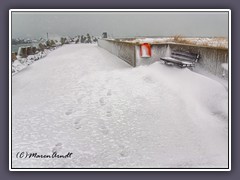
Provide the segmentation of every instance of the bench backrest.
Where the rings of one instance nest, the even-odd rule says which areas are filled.
[[[172,51],[171,53],[171,57],[176,59],[186,61],[197,62],[199,60],[200,56],[199,54],[192,53],[184,51]]]

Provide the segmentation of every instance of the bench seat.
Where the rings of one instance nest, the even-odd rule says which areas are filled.
[[[184,52],[174,51],[172,52],[170,57],[161,57],[160,59],[164,61],[167,64],[174,64],[179,66],[180,67],[193,67],[195,64],[199,59],[199,54],[195,54],[187,52]]]

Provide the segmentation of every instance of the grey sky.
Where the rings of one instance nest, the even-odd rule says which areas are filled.
[[[153,36],[171,36],[175,35],[190,36],[228,36],[228,12],[149,12],[131,12],[133,13],[125,12],[54,12],[12,12],[12,38],[24,37],[37,38],[42,37],[46,37],[46,33],[48,32],[50,36],[64,36],[68,35],[71,36],[80,35],[88,33],[98,36],[105,32],[115,37]]]

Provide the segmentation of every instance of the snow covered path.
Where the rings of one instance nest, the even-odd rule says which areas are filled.
[[[46,57],[13,76],[12,81],[12,148],[13,168],[19,167],[24,168],[82,168],[106,167],[113,168],[133,167],[158,168],[175,168],[190,167],[195,168],[208,167],[219,168],[228,166],[228,93],[222,85],[215,81],[186,69],[165,66],[158,62],[152,65],[133,68],[121,60],[95,45],[78,44],[76,45],[66,45],[52,52]],[[74,153],[70,159],[42,159],[38,158],[22,159],[16,158],[16,153],[25,152],[46,155],[56,151],[60,154]]]

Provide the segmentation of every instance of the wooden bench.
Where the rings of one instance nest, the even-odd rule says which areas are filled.
[[[196,54],[184,51],[172,51],[170,57],[161,57],[160,59],[166,64],[171,64],[176,65],[180,67],[193,67],[198,60],[199,60],[200,56],[199,54]]]

